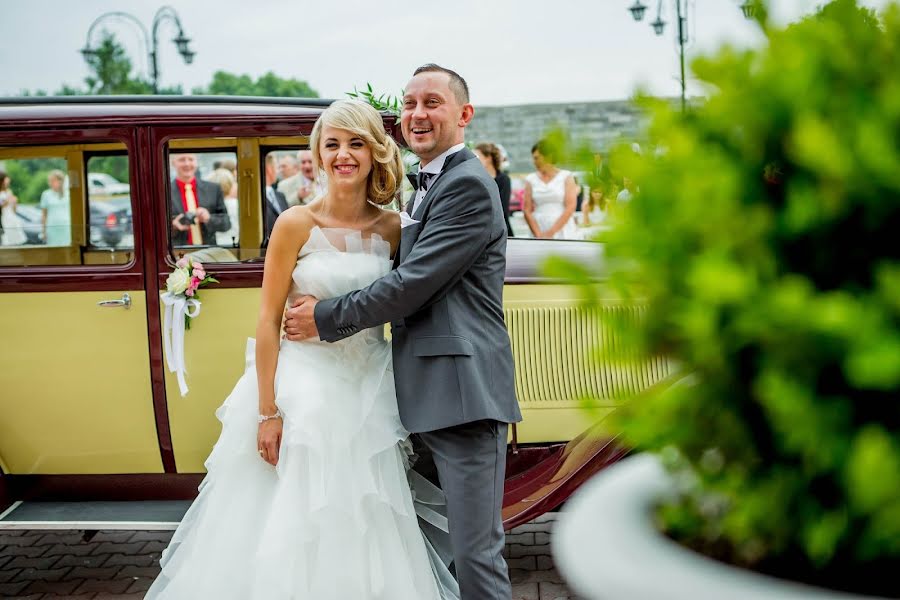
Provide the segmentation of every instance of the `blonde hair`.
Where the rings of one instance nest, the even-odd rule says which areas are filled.
[[[65,174],[62,170],[56,169],[52,169],[48,174],[48,179],[52,179],[51,178],[59,180],[60,182],[64,182],[65,178]]]
[[[206,178],[206,180],[219,185],[222,190],[224,196],[229,196],[236,183],[234,176],[227,168],[219,168],[212,171]]]
[[[356,100],[341,100],[335,102],[320,115],[313,128],[310,141],[314,166],[317,172],[322,168],[319,147],[322,128],[326,126],[350,132],[365,141],[371,152],[373,160],[373,166],[368,178],[367,195],[369,200],[380,205],[388,204],[393,200],[404,175],[404,169],[399,148],[394,140],[386,133],[381,115],[367,103]]]

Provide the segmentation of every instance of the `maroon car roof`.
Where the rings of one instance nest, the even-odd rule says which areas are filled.
[[[223,120],[242,120],[250,118],[261,118],[269,120],[294,120],[301,116],[315,118],[334,100],[328,99],[308,99],[217,96],[73,96],[69,97],[44,97],[0,98],[0,130],[30,126],[78,124],[155,123],[172,123],[210,119]]]

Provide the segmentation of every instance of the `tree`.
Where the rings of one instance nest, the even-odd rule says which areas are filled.
[[[86,61],[91,72],[85,79],[87,90],[65,84],[52,95],[57,96],[105,95],[123,95],[127,94],[144,95],[152,94],[152,87],[150,83],[132,72],[132,64],[123,47],[111,33],[104,31],[102,40],[95,52]],[[177,95],[183,93],[180,85],[159,90],[160,95]],[[28,97],[50,96],[45,90],[29,91],[24,89],[20,95]]]
[[[270,71],[261,76],[254,82],[251,76],[245,74],[239,75],[217,70],[208,88],[198,87],[193,89],[193,94],[210,95],[265,96],[278,97],[298,97],[315,98],[320,96],[307,82],[302,80],[281,78]]]
[[[677,475],[680,493],[664,500],[656,518],[670,537],[713,556],[779,576],[878,597],[900,597],[900,578],[884,576],[900,563],[900,410],[900,246],[895,241],[900,222],[897,134],[900,129],[900,71],[884,66],[900,62],[900,5],[891,4],[880,19],[856,0],[832,0],[820,12],[782,30],[759,17],[769,42],[757,50],[722,49],[715,55],[695,60],[692,70],[711,92],[709,98],[683,112],[652,100],[646,152],[638,154],[626,146],[613,152],[614,172],[624,173],[638,185],[632,200],[611,213],[617,224],[606,236],[602,264],[615,267],[607,275],[625,295],[647,308],[641,319],[619,316],[618,333],[631,343],[602,348],[606,360],[666,355],[690,378],[632,399],[605,422],[633,449],[660,451]],[[599,311],[610,298],[586,287]],[[568,267],[573,278],[594,283],[577,264]]]
[[[112,34],[104,31],[102,40],[95,52],[85,59],[93,73],[84,79],[87,86],[87,95],[141,94],[149,94],[153,92],[150,83],[136,76],[132,76],[132,63],[125,51]]]
[[[100,44],[86,60],[91,72],[85,79],[86,89],[77,88],[65,84],[52,95],[59,96],[84,95],[116,95],[125,94],[148,95],[153,93],[150,82],[133,73],[133,65],[124,48],[111,33],[104,31]],[[316,98],[320,96],[306,81],[290,78],[282,78],[270,71],[254,80],[249,74],[239,75],[218,70],[207,87],[193,88],[193,94]],[[180,85],[159,90],[160,95],[178,95],[184,93]],[[21,96],[48,96],[46,90],[27,91],[23,90]]]

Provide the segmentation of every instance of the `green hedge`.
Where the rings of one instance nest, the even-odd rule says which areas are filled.
[[[640,188],[609,241],[608,256],[631,266],[615,275],[622,291],[647,300],[650,311],[642,329],[630,332],[635,345],[650,354],[664,353],[679,361],[691,380],[664,393],[634,399],[613,419],[636,448],[661,451],[684,484],[681,499],[660,509],[663,525],[673,537],[720,558],[775,574],[827,586],[892,595],[900,594],[900,580],[892,569],[900,564],[900,77],[900,8],[894,3],[879,17],[850,0],[836,0],[814,15],[782,30],[766,27],[769,43],[761,50],[724,49],[693,64],[694,73],[712,89],[709,99],[681,114],[662,102],[656,106],[644,153],[621,150],[614,157],[615,169],[632,175]]]

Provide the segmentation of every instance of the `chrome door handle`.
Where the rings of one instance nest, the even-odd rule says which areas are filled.
[[[131,299],[129,293],[124,293],[121,299],[115,300],[105,300],[98,302],[98,306],[105,307],[123,307],[127,309],[131,307]]]

